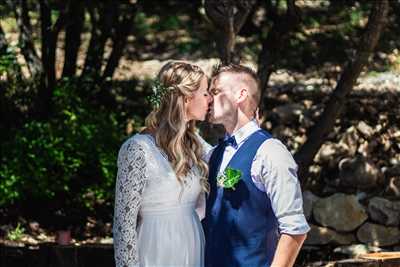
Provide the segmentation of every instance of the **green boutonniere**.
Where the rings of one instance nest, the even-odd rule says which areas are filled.
[[[217,177],[217,185],[223,188],[231,189],[235,190],[235,185],[238,183],[242,176],[242,172],[239,170],[228,167],[226,169],[223,174]]]

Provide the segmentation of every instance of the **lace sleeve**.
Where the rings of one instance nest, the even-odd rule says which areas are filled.
[[[115,259],[117,267],[130,267],[139,265],[139,259],[137,251],[137,235],[136,228],[138,212],[141,204],[142,194],[146,181],[146,167],[145,152],[142,146],[133,140],[123,144],[119,152],[118,159],[118,169],[115,193],[115,205],[113,230]]]

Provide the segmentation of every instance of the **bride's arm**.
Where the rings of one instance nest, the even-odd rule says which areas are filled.
[[[131,139],[122,145],[118,157],[118,171],[115,192],[115,202],[114,217],[113,232],[116,267],[130,266],[139,266],[139,257],[137,247],[137,234],[136,229],[139,209],[141,204],[142,196],[146,181],[146,168],[145,151],[138,143]]]
[[[206,198],[206,193],[202,192],[199,196],[197,200],[196,207],[196,211],[198,215],[200,220],[202,220],[205,218]],[[198,138],[202,146],[203,150],[202,159],[208,164],[211,154],[213,150],[213,146],[211,145],[206,141],[197,133]]]
[[[203,152],[202,159],[208,163],[210,157],[214,147],[211,145],[206,141],[197,133],[198,141],[199,139],[201,146],[202,144]]]

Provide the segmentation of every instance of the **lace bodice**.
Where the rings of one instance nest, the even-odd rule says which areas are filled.
[[[199,180],[199,173],[197,168],[192,169],[185,179],[184,187],[177,181],[176,176],[169,162],[161,151],[155,144],[154,139],[149,135],[137,134],[126,141],[122,146],[119,152],[118,159],[118,169],[116,185],[115,198],[114,223],[113,227],[115,258],[117,267],[130,267],[139,265],[139,257],[137,247],[138,233],[137,229],[140,224],[141,213],[150,211],[167,210],[170,208],[196,202],[199,210],[204,209],[204,199]],[[202,140],[205,155],[210,150],[210,146]]]

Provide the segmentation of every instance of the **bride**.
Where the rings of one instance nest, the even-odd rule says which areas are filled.
[[[195,131],[195,121],[204,120],[212,100],[208,92],[208,78],[199,67],[191,64],[176,61],[168,63],[162,67],[158,75],[158,84],[154,87],[155,95],[152,99],[156,106],[146,119],[146,130],[128,139],[120,149],[118,157],[118,171],[116,185],[115,205],[113,231],[116,266],[120,267],[143,266],[204,266],[204,236],[200,221],[203,215],[200,211],[204,210],[205,200],[204,196],[209,190],[207,179],[208,167],[203,159],[210,147]]]

